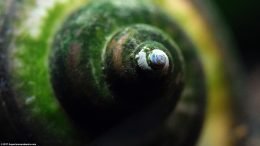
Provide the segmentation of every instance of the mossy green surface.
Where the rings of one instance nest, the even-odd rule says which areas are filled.
[[[66,139],[69,146],[71,142],[75,144],[75,127],[73,127],[63,110],[55,98],[50,80],[48,65],[50,46],[53,36],[66,14],[70,11],[71,7],[68,3],[58,3],[46,11],[46,16],[42,18],[42,23],[39,29],[40,31],[39,35],[37,36],[30,35],[29,31],[25,31],[22,25],[25,20],[21,19],[17,22],[15,31],[18,32],[14,40],[14,47],[9,51],[10,63],[10,75],[12,84],[16,94],[16,100],[21,109],[25,119],[25,123],[34,134],[40,136],[35,138],[47,141],[51,139]],[[20,3],[26,8],[21,10],[24,11],[28,6],[29,12],[33,7],[33,3]],[[35,27],[33,23],[31,27]]]

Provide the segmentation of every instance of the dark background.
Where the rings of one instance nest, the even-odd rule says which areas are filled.
[[[260,47],[260,36],[260,1],[256,0],[213,0],[222,18],[227,25],[229,30],[230,30],[235,43],[237,49],[243,64],[246,71],[250,73],[250,72],[255,71],[257,67],[260,67],[260,55],[259,51]]]

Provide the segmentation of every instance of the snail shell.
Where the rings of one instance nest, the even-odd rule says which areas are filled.
[[[193,145],[198,138],[202,124],[205,108],[205,101],[208,89],[212,78],[209,78],[209,68],[211,61],[208,66],[201,50],[201,45],[193,44],[194,36],[189,33],[190,29],[186,26],[179,25],[180,21],[178,17],[173,18],[160,8],[167,1],[162,1],[160,6],[153,1],[137,0],[132,0],[128,4],[121,0],[101,0],[99,1],[91,1],[85,6],[77,10],[64,21],[60,29],[54,33],[56,29],[55,17],[62,17],[65,8],[61,4],[51,11],[50,17],[42,27],[42,31],[39,36],[36,30],[29,33],[38,37],[30,37],[26,35],[21,35],[16,38],[14,48],[8,51],[7,77],[3,77],[8,84],[6,92],[1,88],[1,97],[6,105],[7,113],[7,119],[11,119],[15,134],[22,140],[35,141],[43,145],[81,145],[86,144],[95,145],[130,145]]]
[[[130,115],[140,110],[156,101],[165,103],[161,105],[162,111],[170,113],[179,98],[184,82],[184,63],[181,51],[173,40],[161,30],[163,28],[170,28],[175,25],[165,15],[149,5],[136,5],[134,8],[122,3],[119,8],[114,1],[105,1],[98,3],[92,3],[77,12],[68,19],[65,24],[57,34],[54,42],[50,64],[53,86],[60,101],[69,114],[81,127],[85,127],[88,132],[99,134],[103,130],[105,130]],[[173,35],[181,34],[181,30],[176,26],[176,30],[171,29]],[[164,55],[160,63],[155,58],[157,54],[159,56]],[[159,22],[153,21],[157,18],[163,20]],[[79,114],[82,110],[86,115]],[[160,29],[154,26],[160,27]]]

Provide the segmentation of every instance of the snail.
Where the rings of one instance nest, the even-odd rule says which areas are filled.
[[[209,28],[208,20],[201,15],[195,2],[185,1],[173,1],[161,0],[157,1],[137,0],[126,1],[118,0],[78,1],[58,1],[38,2],[34,10],[30,3],[10,1],[12,7],[9,13],[13,15],[6,18],[6,23],[15,20],[13,36],[7,36],[8,43],[2,45],[0,52],[6,56],[0,59],[6,64],[1,64],[0,96],[1,100],[1,119],[6,127],[1,134],[6,140],[34,142],[41,145],[118,145],[140,146],[157,145],[164,146],[172,145],[181,146],[192,145],[196,143],[213,145],[214,138],[221,141],[223,146],[234,144],[229,133],[236,121],[230,101],[234,95],[232,89],[233,81],[237,76],[228,80],[233,75],[226,68],[236,64],[227,50],[226,56],[221,56],[222,50],[212,31],[206,32]],[[215,133],[207,131],[213,127],[222,129]],[[13,14],[12,9],[16,9],[20,16]],[[231,61],[226,66],[225,61]],[[25,16],[29,20],[22,20]],[[223,111],[215,109],[221,107]]]

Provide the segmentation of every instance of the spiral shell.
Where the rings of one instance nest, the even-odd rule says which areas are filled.
[[[8,124],[4,130],[7,136],[14,135],[21,141],[34,141],[42,145],[105,145],[109,144],[114,146],[121,145],[137,146],[146,145],[175,145],[179,146],[194,145],[197,141],[200,134],[206,112],[207,118],[200,145],[210,143],[211,139],[218,138],[224,144],[231,143],[225,134],[229,132],[233,120],[229,100],[232,95],[228,78],[230,73],[223,72],[227,67],[223,65],[226,59],[221,53],[218,44],[212,37],[204,19],[198,15],[196,4],[179,0],[174,1],[162,0],[149,1],[145,0],[133,0],[126,2],[122,0],[111,0],[87,1],[86,5],[79,8],[85,1],[56,0],[51,2],[47,1],[37,1],[39,6],[34,9],[27,2],[29,13],[24,7],[15,7],[19,2],[9,1],[19,13],[18,18],[12,16],[8,21],[15,20],[15,24],[12,42],[8,38],[8,47],[0,47],[0,53],[6,55],[0,58],[0,99],[3,103],[0,107],[0,122]],[[224,126],[227,131],[220,129],[216,134],[207,129]],[[223,107],[223,111],[230,111],[225,114],[217,110],[218,107]],[[220,123],[208,122],[215,118],[220,119]],[[207,97],[209,108],[205,109]],[[17,19],[22,17],[29,18],[24,20]]]

